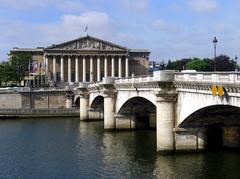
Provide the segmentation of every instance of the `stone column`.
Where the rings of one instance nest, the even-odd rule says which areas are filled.
[[[104,77],[107,77],[108,75],[107,62],[107,56],[105,56],[104,63]]]
[[[72,100],[74,95],[73,95],[72,91],[66,91],[66,96],[65,94],[66,98],[66,107],[67,109],[71,109],[72,107]]]
[[[93,82],[93,59],[91,55],[90,58],[90,82]]]
[[[112,77],[115,77],[115,67],[114,60],[114,56],[112,56],[112,62],[111,66],[112,72]]]
[[[56,83],[56,58],[57,57],[53,56],[53,82]]]
[[[45,54],[45,65],[44,63],[45,67],[45,73],[47,80],[48,78],[48,74],[49,76],[48,72],[49,74],[48,67],[48,58]]]
[[[80,102],[80,120],[86,120],[88,119],[88,115],[89,101],[89,91],[88,93],[86,86],[85,88],[83,83],[82,85],[82,87],[80,83],[81,88],[80,86],[79,88]]]
[[[156,125],[157,133],[157,151],[162,152],[173,152],[175,148],[174,143],[174,133],[173,131],[175,119],[175,108],[176,94],[163,94],[157,93],[156,96],[157,100],[156,110],[157,110],[156,114],[157,126]]]
[[[83,58],[83,82],[86,82],[86,60],[84,55]]]
[[[75,82],[79,82],[79,65],[78,60],[79,62],[78,56],[76,56],[75,59]]]
[[[61,75],[61,81],[64,82],[64,60],[62,55],[61,57],[61,73],[60,71]]]
[[[101,81],[101,71],[100,62],[100,58],[98,55],[97,60],[97,81]]]
[[[129,75],[129,63],[128,56],[126,56],[125,67],[125,77],[128,77]]]
[[[71,56],[68,56],[68,83],[72,82],[71,77]]]
[[[122,61],[121,63],[122,59],[121,61],[121,56],[119,56],[118,65],[119,78],[123,77],[122,76]]]

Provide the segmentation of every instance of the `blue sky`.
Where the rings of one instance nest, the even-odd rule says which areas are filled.
[[[0,60],[6,60],[8,51],[13,47],[29,47],[48,46],[77,38],[85,35],[84,28],[88,23],[88,33],[93,36],[100,38],[131,48],[144,48],[148,49],[152,52],[150,58],[157,61],[172,59],[177,59],[187,57],[213,57],[213,46],[212,41],[214,36],[217,36],[218,41],[217,54],[225,54],[231,57],[240,56],[240,1],[238,0],[137,0],[40,0],[0,0]]]

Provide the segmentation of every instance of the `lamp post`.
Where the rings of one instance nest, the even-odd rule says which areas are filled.
[[[237,65],[237,61],[238,57],[236,56],[235,55],[236,66],[235,71],[238,71]]]
[[[214,71],[216,71],[216,50],[217,42],[218,42],[216,37],[215,36],[213,40],[214,48]]]

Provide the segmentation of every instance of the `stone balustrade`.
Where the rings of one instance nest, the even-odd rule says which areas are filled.
[[[198,72],[190,72],[182,73],[184,72],[179,72],[174,74],[174,81],[179,82],[193,82],[212,83],[217,83],[234,84],[239,84],[240,82],[240,73],[236,72]]]
[[[124,84],[151,82],[190,82],[211,83],[217,83],[232,84],[236,84],[240,83],[240,73],[236,72],[177,72],[169,70],[170,71],[166,70],[167,71],[155,71],[153,75],[145,76],[137,76],[124,78],[108,77],[101,82],[87,83],[85,83],[86,87],[92,88],[95,87],[99,86],[101,84],[106,83],[106,79],[109,83],[109,80],[111,80],[111,84]]]

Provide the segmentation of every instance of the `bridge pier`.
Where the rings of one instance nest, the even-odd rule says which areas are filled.
[[[115,117],[114,119],[115,112],[116,100],[117,94],[116,90],[114,86],[114,78],[109,77],[105,77],[104,79],[103,77],[103,81],[102,85],[103,89],[104,105],[104,129],[107,130],[112,130],[116,128]]]
[[[88,119],[88,115],[89,101],[89,93],[87,89],[87,87],[85,87],[84,83],[79,85],[81,86],[77,89],[79,89],[80,101],[80,120],[86,120]]]
[[[116,125],[115,124],[115,117],[114,119],[115,111],[115,93],[113,93],[109,91],[111,93],[107,94],[105,92],[104,99],[104,129],[106,130],[110,130],[115,129]]]
[[[156,118],[157,122],[156,128],[157,132],[157,151],[162,152],[173,152],[175,149],[174,133],[173,131],[175,120],[175,108],[176,94],[169,94],[163,93],[165,94],[158,93],[157,95],[156,93],[157,101],[157,106],[156,104],[157,110],[157,114]]]
[[[66,109],[71,109],[72,107],[72,100],[73,94],[66,94]]]
[[[89,108],[88,111],[88,119],[91,120],[103,120],[104,118],[104,112],[100,109],[93,108]]]
[[[115,128],[119,130],[127,130],[136,129],[136,120],[134,115],[122,114],[124,115],[116,115],[114,116],[115,120]]]
[[[74,94],[73,94],[72,90],[67,87],[66,86],[66,90],[67,90],[65,95],[66,99],[66,109],[71,109],[72,107],[72,102]]]

